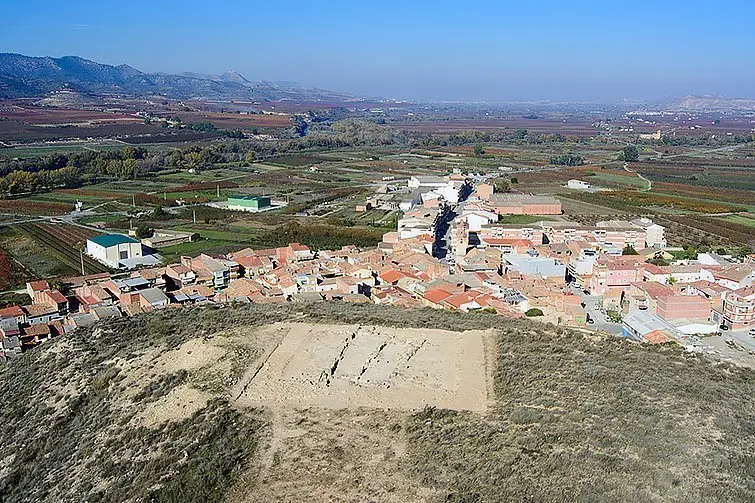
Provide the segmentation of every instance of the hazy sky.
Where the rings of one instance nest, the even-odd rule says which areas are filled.
[[[720,94],[732,97],[755,97],[755,1],[602,0],[598,1],[561,0],[473,1],[290,1],[282,0],[250,1],[134,0],[128,2],[75,0],[66,1],[0,0],[0,52],[15,52],[37,56],[77,55],[107,64],[126,63],[142,71],[221,73],[232,68],[252,80],[294,80],[306,85],[366,95],[421,100],[497,100],[560,99],[598,101],[668,97],[690,94]]]

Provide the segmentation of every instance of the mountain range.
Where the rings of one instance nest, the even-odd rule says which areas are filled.
[[[52,92],[66,90],[95,95],[143,96],[160,95],[178,99],[202,98],[213,99],[243,99],[265,101],[287,99],[302,101],[343,101],[355,99],[350,95],[317,89],[306,88],[290,82],[251,82],[236,71],[228,71],[221,75],[145,73],[125,64],[117,66],[99,63],[76,56],[67,56],[59,58],[45,57],[33,57],[11,53],[0,53],[0,98],[6,99],[15,98],[42,97]]]

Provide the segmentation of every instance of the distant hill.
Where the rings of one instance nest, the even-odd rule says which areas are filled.
[[[755,110],[755,99],[728,98],[720,96],[713,96],[709,95],[699,96],[690,95],[674,101],[667,104],[667,108],[674,110],[693,111],[716,111],[720,110],[737,111],[751,111]]]
[[[251,82],[235,71],[229,71],[217,76],[188,73],[177,75],[157,73],[145,73],[126,65],[113,66],[96,62],[75,56],[57,58],[45,57],[33,57],[10,53],[0,53],[0,98],[42,97],[52,92],[63,90],[70,90],[88,94],[108,94],[128,96],[161,95],[178,99],[201,98],[224,99],[246,99],[263,101],[285,99],[306,101],[337,100],[353,99],[352,96],[321,90],[263,82]]]

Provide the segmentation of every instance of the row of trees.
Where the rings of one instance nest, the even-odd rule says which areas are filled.
[[[565,155],[554,156],[550,158],[549,163],[553,165],[570,166],[580,166],[584,164],[584,157],[579,155],[569,154],[563,154]]]

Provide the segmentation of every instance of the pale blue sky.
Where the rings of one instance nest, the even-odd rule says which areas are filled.
[[[37,56],[77,55],[104,63],[127,64],[144,71],[220,73],[232,68],[252,80],[294,80],[303,84],[366,95],[412,99],[479,100],[558,99],[598,101],[662,97],[709,93],[755,98],[755,68],[753,64],[755,1],[714,2],[665,0],[636,1],[410,1],[351,2],[321,1],[182,1],[162,0],[121,2],[78,0],[67,1],[0,0],[0,52],[15,52]]]

